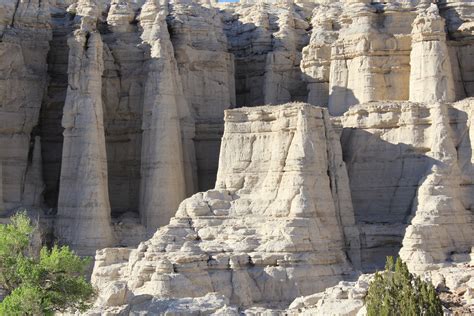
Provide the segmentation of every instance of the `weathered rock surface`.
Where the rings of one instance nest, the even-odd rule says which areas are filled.
[[[312,295],[295,299],[288,308],[288,314],[291,315],[342,315],[346,316],[365,315],[364,310],[364,299],[367,294],[370,282],[372,281],[374,275],[368,274],[360,276],[357,281],[354,282],[342,281],[334,287],[327,288],[324,292],[317,293]]]
[[[148,76],[145,83],[143,117],[142,151],[141,158],[141,178],[140,213],[142,221],[151,235],[157,227],[164,226],[173,215],[173,211],[186,196],[185,172],[180,121],[180,114],[188,110],[188,105],[185,99],[178,72],[173,49],[166,24],[167,6],[162,7],[154,1],[148,1],[144,6],[140,18],[140,22],[144,28],[144,41],[150,45],[150,59],[147,66],[148,70]]]
[[[223,130],[223,117],[224,109],[235,107],[234,57],[229,51],[227,38],[224,32],[224,26],[221,15],[217,9],[195,3],[185,3],[176,3],[171,8],[171,15],[168,20],[177,64],[182,83],[183,89],[189,108],[189,115],[192,120],[183,120],[184,134],[191,130],[193,134],[184,145],[184,149],[189,151],[189,155],[195,156],[192,166],[192,173],[193,177],[187,187],[187,197],[198,190],[204,190],[214,187],[219,154],[220,140]]]
[[[137,246],[161,227],[165,227],[138,250],[106,250],[99,253],[95,279],[107,298],[102,304],[167,313],[195,313],[199,307],[209,313],[235,313],[236,309],[225,304],[241,304],[249,314],[284,311],[287,306],[268,306],[281,299],[287,304],[295,297],[317,291],[346,277],[354,268],[367,272],[382,268],[386,255],[402,255],[413,271],[422,274],[466,263],[473,243],[474,172],[471,127],[474,90],[474,4],[471,0],[411,1],[244,0],[238,3],[218,3],[214,0],[58,0],[44,1],[4,0],[0,2],[0,211],[4,218],[22,206],[41,217],[50,242],[56,238],[85,255],[105,246]],[[276,105],[299,100],[328,108],[328,113],[302,105],[229,111],[224,135],[224,110],[245,106]],[[320,311],[329,311],[334,304],[346,307],[351,314],[361,303],[330,298]],[[108,306],[115,313],[127,313],[131,310]],[[472,292],[466,289],[466,305]],[[299,122],[300,112],[308,119]]]
[[[39,154],[37,149],[40,144],[34,139],[38,134],[37,127],[43,93],[47,83],[47,67],[46,58],[49,48],[48,42],[51,38],[50,9],[49,2],[45,1],[1,1],[0,6],[0,149],[0,163],[2,167],[1,187],[2,191],[2,199],[1,204],[8,209],[24,205],[39,207],[43,205],[39,204],[43,183],[32,183],[26,184],[28,174],[35,173],[39,170],[30,170],[39,167],[30,159],[34,153]],[[35,163],[41,158],[36,155]],[[29,187],[25,193],[25,186]],[[33,180],[28,176],[28,181]]]
[[[310,294],[336,283],[352,271],[344,250],[356,245],[358,236],[345,234],[343,226],[350,228],[354,225],[349,198],[347,178],[338,143],[333,141],[335,133],[332,129],[327,111],[304,104],[292,104],[280,106],[236,109],[225,113],[226,126],[222,143],[219,171],[215,189],[195,195],[183,201],[170,224],[158,230],[152,239],[142,243],[127,256],[114,260],[118,253],[125,253],[125,250],[104,249],[97,257],[92,281],[101,289],[100,301],[129,306],[133,311],[137,297],[150,296],[146,304],[154,305],[152,297],[161,298],[201,297],[213,291],[226,296],[232,304],[247,306],[255,304],[287,304],[297,296]],[[121,301],[116,300],[116,292],[101,287],[118,287],[120,283],[127,287]]]
[[[371,103],[355,106],[347,111],[341,121],[343,130],[341,138],[344,158],[347,165],[356,220],[361,232],[361,252],[363,269],[369,271],[377,266],[381,267],[386,255],[398,255],[403,237],[409,250],[404,246],[402,258],[409,261],[414,252],[427,251],[426,257],[419,256],[413,259],[413,264],[443,263],[451,253],[470,251],[474,227],[471,209],[472,179],[472,166],[469,158],[472,151],[472,142],[467,138],[470,131],[470,110],[472,99],[450,105],[435,103],[431,104],[404,102],[387,102]],[[430,236],[421,236],[423,228],[426,234],[430,230]],[[433,244],[424,246],[425,241]],[[412,224],[405,232],[406,226]]]
[[[432,131],[427,133],[431,139],[431,148],[427,155],[433,159],[428,172],[420,182],[413,210],[414,216],[411,220],[411,225],[406,229],[400,256],[408,265],[411,271],[419,272],[432,269],[432,264],[443,264],[447,261],[456,261],[454,255],[469,254],[474,243],[474,218],[472,212],[466,207],[461,198],[461,170],[457,159],[456,140],[451,137],[449,122],[448,106],[436,103],[430,110],[432,127]]]
[[[267,4],[263,1],[255,3],[244,3],[240,6],[226,8],[224,18],[226,25],[225,30],[229,40],[230,50],[235,56],[235,81],[236,101],[238,106],[251,106],[267,104],[280,104],[292,101],[306,101],[306,88],[304,83],[301,79],[301,71],[299,67],[301,59],[301,50],[307,43],[308,39],[307,30],[310,26],[305,19],[306,15],[299,6],[291,2],[281,1],[271,4]]]
[[[364,305],[364,298],[366,297],[370,283],[373,280],[374,274],[363,274],[354,282],[343,281],[333,287],[328,288],[323,292],[318,293],[308,296],[298,298],[293,301],[286,312],[288,315],[317,315],[362,316],[368,314]],[[425,280],[432,283],[440,294],[441,299],[445,315],[471,315],[474,311],[474,303],[472,299],[472,293],[474,272],[474,268],[468,264],[452,264],[448,267],[445,267],[437,270],[424,273],[421,277]]]
[[[436,4],[432,4],[426,10],[422,10],[413,22],[412,37],[412,47],[410,59],[411,63],[410,80],[410,100],[419,102],[454,101],[456,97],[455,94],[453,74],[446,41],[445,24],[444,20],[439,14]]]
[[[60,242],[68,244],[80,254],[90,255],[98,248],[114,245],[114,238],[111,226],[108,190],[107,165],[104,128],[103,123],[103,108],[101,94],[101,82],[103,67],[103,46],[99,33],[94,31],[87,31],[82,28],[75,32],[68,42],[70,48],[69,79],[69,85],[62,123],[64,130],[63,154],[57,217],[56,234]]]

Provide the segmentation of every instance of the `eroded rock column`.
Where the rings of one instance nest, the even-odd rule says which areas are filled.
[[[428,154],[432,159],[433,163],[427,175],[422,181],[417,193],[417,198],[413,209],[414,217],[406,231],[400,256],[408,265],[411,271],[420,272],[433,269],[437,265],[453,259],[455,254],[469,254],[474,240],[474,223],[472,214],[464,208],[461,198],[461,176],[458,164],[456,150],[450,130],[448,110],[447,105],[437,103],[430,108],[432,118],[431,137],[432,145],[431,150]]]
[[[285,5],[281,4],[284,11],[276,15],[278,18],[278,31],[273,33],[272,40],[273,49],[266,57],[265,73],[263,85],[264,104],[280,104],[292,101],[306,101],[306,91],[305,86],[301,81],[301,72],[299,67],[301,60],[301,52],[300,41],[301,31],[308,28],[307,22],[301,19],[295,18],[297,16],[293,10],[292,5]]]
[[[5,208],[10,209],[25,206],[31,206],[31,196],[25,195],[25,180],[30,169],[31,146],[33,129],[37,126],[42,101],[47,81],[47,57],[51,36],[50,1],[33,0],[29,1],[16,1],[10,0],[0,2],[0,160],[3,164],[3,199]]]
[[[101,300],[110,306],[129,304],[130,311],[152,310],[161,298],[197,298],[212,292],[225,296],[231,303],[246,306],[257,304],[287,304],[296,297],[316,292],[336,283],[353,270],[347,259],[344,225],[354,225],[347,179],[336,132],[332,129],[327,110],[304,104],[288,104],[280,106],[268,106],[227,110],[225,116],[225,130],[221,147],[219,169],[215,189],[195,194],[182,202],[168,225],[161,227],[149,241],[144,242],[136,249],[128,253],[115,249],[105,249],[99,253],[92,280],[102,289]],[[151,295],[139,306],[126,298],[144,294]],[[112,301],[108,289],[122,289],[123,297]],[[110,275],[110,264],[121,267],[117,274]]]
[[[333,43],[331,53],[331,63],[329,81],[329,94],[328,107],[331,115],[342,115],[350,106],[360,103],[385,100],[408,100],[408,80],[410,73],[409,63],[410,45],[410,25],[415,15],[408,10],[411,8],[400,5],[380,4],[365,0],[352,0],[347,2],[338,21],[342,25],[338,40]]]
[[[449,102],[454,101],[456,95],[454,85],[453,74],[446,41],[445,24],[444,20],[439,14],[437,6],[434,3],[426,9],[421,11],[413,23],[412,38],[412,49],[410,57],[411,70],[410,75],[410,100],[418,102],[434,102],[432,101]]]
[[[69,76],[69,84],[62,122],[64,129],[64,138],[56,230],[57,235],[61,243],[67,243],[80,254],[91,255],[97,249],[113,245],[114,239],[110,221],[110,206],[108,189],[107,166],[101,90],[102,89],[103,53],[103,46],[100,34],[92,29],[96,22],[93,18],[85,17],[80,30],[75,31],[68,41],[70,51],[68,72]]]
[[[303,78],[307,83],[308,97],[307,102],[314,105],[323,106],[328,106],[329,90],[329,82],[331,59],[331,46],[337,39],[339,34],[336,22],[342,10],[341,4],[337,2],[330,4],[318,4],[313,11],[313,17],[311,23],[313,28],[309,45],[303,48],[301,65],[300,66],[303,73]]]
[[[149,70],[145,88],[142,130],[143,129],[141,166],[140,213],[143,223],[151,235],[158,227],[168,224],[169,220],[174,214],[175,210],[179,204],[186,196],[185,165],[183,154],[180,120],[180,113],[188,111],[187,104],[183,91],[166,22],[166,17],[168,12],[167,1],[160,1],[150,0],[143,6],[140,18],[140,22],[144,29],[143,40],[149,45],[150,55],[147,67]]]

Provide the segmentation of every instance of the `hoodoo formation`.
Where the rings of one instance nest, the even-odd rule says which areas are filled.
[[[0,2],[0,216],[5,218],[21,208],[39,217],[44,241],[70,245],[79,255],[96,256],[92,279],[99,292],[91,314],[226,314],[274,312],[315,315],[364,315],[364,297],[371,273],[383,268],[386,256],[401,256],[412,272],[457,294],[458,312],[474,314],[474,2],[470,0],[403,0],[381,1],[359,0],[245,0],[230,3],[211,0],[4,0]]]

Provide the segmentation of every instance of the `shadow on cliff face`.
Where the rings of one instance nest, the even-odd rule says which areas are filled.
[[[461,173],[461,195],[462,203],[466,209],[474,213],[474,166],[472,163],[472,155],[473,151],[472,144],[472,140],[470,136],[470,128],[468,125],[469,118],[467,113],[461,110],[451,107],[449,110],[452,121],[452,126],[456,149],[458,154],[458,163]]]
[[[355,105],[360,103],[354,94],[352,90],[345,87],[337,86],[333,86],[331,90],[329,95],[328,106],[329,113],[334,116],[339,116],[343,114],[347,111],[350,106]]]
[[[236,103],[236,107],[253,106],[258,106],[273,102],[267,100],[274,98],[278,101],[275,104],[297,101],[306,101],[308,96],[307,85],[303,78],[298,57],[302,50],[308,43],[308,39],[298,39],[294,49],[288,47],[281,39],[273,34],[281,30],[278,12],[273,12],[269,9],[260,15],[259,21],[263,26],[252,23],[242,22],[237,16],[226,20],[224,29],[230,47],[229,52],[234,54]],[[294,37],[301,37],[297,29],[293,27]],[[269,90],[278,95],[269,95]]]
[[[397,256],[401,246],[406,227],[410,224],[412,209],[415,202],[417,190],[420,182],[429,170],[435,160],[427,156],[428,148],[419,148],[403,143],[393,144],[382,139],[376,134],[369,133],[363,129],[349,128],[344,128],[341,138],[343,153],[343,158],[347,166],[354,209],[356,223],[360,230],[362,269],[366,272],[384,268],[386,256]]]

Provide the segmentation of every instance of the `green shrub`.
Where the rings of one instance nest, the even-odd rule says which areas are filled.
[[[369,287],[366,299],[367,313],[368,316],[392,316],[390,315],[413,316],[423,315],[427,316],[443,315],[441,302],[432,284],[424,281],[410,273],[405,263],[399,258],[394,262],[393,257],[387,257],[385,272],[381,273],[377,272]]]
[[[66,246],[61,247],[55,246],[51,249],[43,247],[39,254],[35,255],[30,247],[30,239],[34,229],[28,217],[23,213],[19,213],[11,218],[11,223],[6,225],[0,225],[0,287],[6,292],[7,296],[0,304],[0,315],[51,315],[55,311],[64,311],[69,308],[84,311],[89,307],[88,301],[94,296],[94,290],[91,284],[83,277],[90,262],[90,258],[81,258],[76,255]]]

